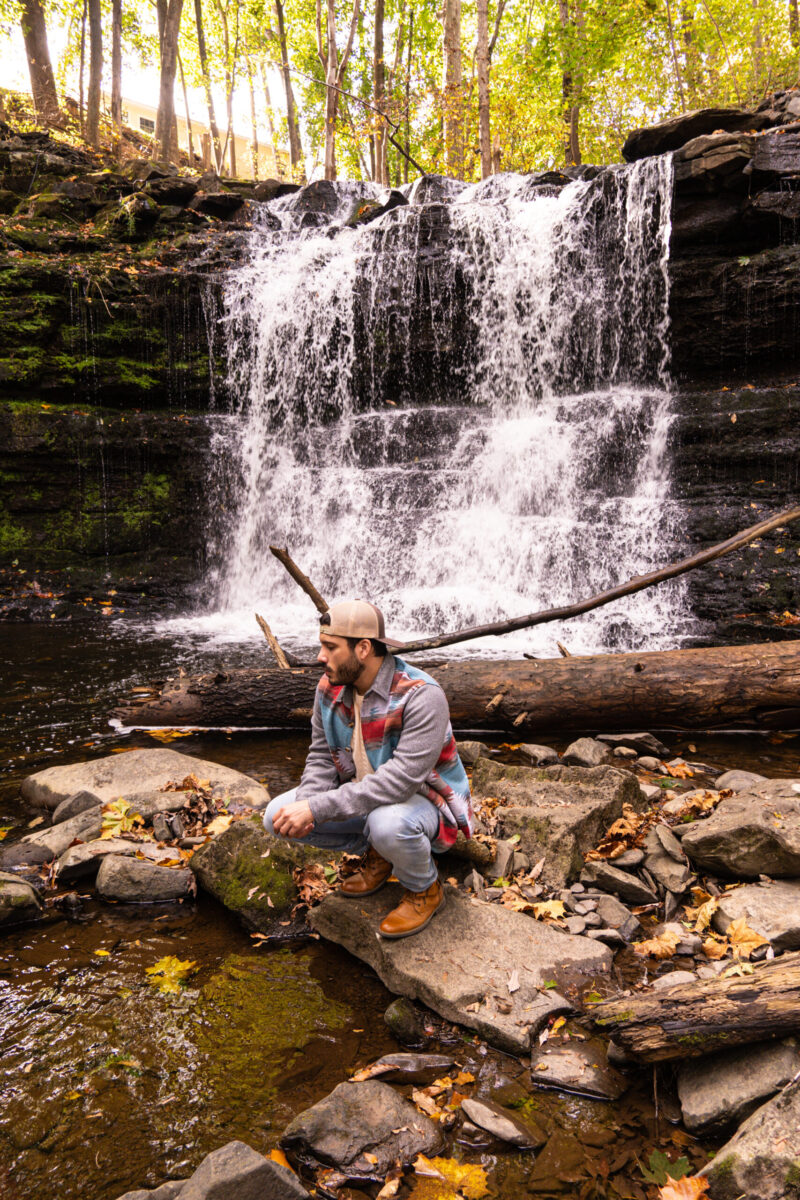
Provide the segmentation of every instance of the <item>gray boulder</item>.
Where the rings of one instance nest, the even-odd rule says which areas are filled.
[[[38,920],[45,914],[44,905],[36,888],[31,884],[14,875],[3,872],[0,875],[0,926],[6,927]]]
[[[235,1140],[209,1154],[201,1163],[179,1192],[180,1200],[307,1200],[308,1194],[291,1170],[266,1158],[244,1143]]]
[[[54,825],[87,811],[101,807],[103,803],[102,798],[92,791],[83,789],[77,792],[60,803],[52,813],[52,821]]]
[[[76,839],[85,842],[99,838],[102,827],[101,809],[91,809],[48,829],[38,830],[22,838],[20,844],[38,847],[46,851],[51,858],[61,856]]]
[[[776,952],[800,949],[800,880],[788,880],[778,880],[743,886],[722,894],[712,920],[718,932],[725,933],[732,921],[743,918],[749,927],[769,940]]]
[[[715,780],[715,789],[720,791],[726,789],[735,792],[749,791],[754,785],[766,781],[766,777],[754,772],[734,769],[725,772]]]
[[[638,755],[651,754],[657,756],[665,756],[668,752],[668,748],[657,738],[649,732],[641,732],[626,734],[598,734],[596,740],[612,748],[621,747],[634,750]]]
[[[795,1039],[789,1038],[783,1041],[753,1045],[684,1062],[678,1069],[677,1083],[684,1123],[695,1135],[718,1134],[740,1123],[760,1105],[787,1084],[800,1070],[800,1049]]]
[[[526,1121],[491,1100],[476,1097],[463,1100],[461,1106],[462,1112],[476,1125],[490,1133],[496,1138],[522,1149],[534,1149],[546,1143],[548,1135],[533,1123]]]
[[[624,900],[637,904],[648,904],[657,902],[658,897],[649,886],[630,873],[615,867],[605,860],[586,862],[580,877],[582,883],[599,887],[608,892],[618,895]]]
[[[616,1100],[628,1089],[628,1082],[619,1072],[609,1065],[605,1048],[601,1042],[578,1043],[574,1042],[560,1044],[546,1043],[542,1049],[533,1052],[531,1064],[531,1081],[537,1085],[584,1093],[594,1097]]]
[[[582,737],[571,743],[564,752],[561,760],[567,765],[590,767],[595,767],[603,763],[609,752],[607,747],[603,743],[592,738]]]
[[[557,764],[559,761],[558,753],[551,747],[535,744],[527,743],[521,744],[518,748],[518,752],[522,755],[534,766],[545,766]]]
[[[743,1196],[750,1200],[798,1200],[800,1196],[800,1081],[791,1084],[751,1115],[702,1171],[710,1181],[709,1194],[712,1200],[738,1200]]]
[[[398,997],[387,1008],[384,1014],[384,1021],[393,1035],[401,1044],[411,1047],[420,1047],[430,1041],[430,1034],[426,1031],[424,1017],[420,1010],[405,997]]]
[[[213,840],[195,851],[189,864],[200,886],[238,916],[248,928],[267,933],[296,901],[298,893],[291,874],[295,868],[308,863],[328,861],[331,853],[302,846],[269,835],[265,832],[260,816],[235,822]]]
[[[519,848],[533,862],[546,858],[540,879],[546,887],[560,889],[577,877],[581,869],[585,853],[596,845],[611,823],[621,815],[624,802],[641,809],[643,801],[638,782],[633,775],[609,766],[586,768],[562,765],[540,768],[510,766],[480,759],[473,772],[473,790],[477,796],[497,796],[503,802],[496,811],[499,821],[498,831],[505,839],[519,833]]]
[[[522,914],[481,902],[447,886],[445,905],[424,930],[409,939],[383,940],[376,931],[382,917],[400,901],[400,888],[393,885],[357,902],[334,892],[308,914],[311,928],[369,964],[392,992],[419,1000],[446,1019],[473,1029],[493,1045],[517,1054],[528,1052],[531,1040],[552,1016],[570,1009],[558,991],[543,988],[546,983],[555,980],[559,988],[567,988],[608,972],[613,958],[609,949],[584,937],[575,937]]]
[[[27,778],[22,785],[22,795],[28,802],[54,810],[64,800],[82,790],[88,790],[100,796],[104,803],[122,798],[130,801],[131,797],[159,791],[170,781],[179,782],[192,773],[201,781],[209,780],[214,796],[228,800],[231,812],[244,807],[264,808],[270,799],[267,790],[249,776],[216,763],[164,748],[160,749],[142,749],[75,764],[50,767]]]
[[[353,1179],[382,1179],[398,1160],[405,1166],[411,1163],[418,1154],[431,1155],[443,1148],[443,1138],[437,1125],[388,1085],[376,1080],[358,1083],[341,1082],[326,1098],[294,1118],[283,1133],[280,1144],[288,1154],[309,1165],[332,1165]]]
[[[96,885],[98,894],[105,899],[137,903],[157,903],[178,900],[193,895],[195,890],[194,876],[188,868],[176,868],[164,867],[152,862],[118,855],[112,855],[103,859],[98,871]]]
[[[687,828],[681,840],[683,848],[694,865],[714,873],[733,878],[754,878],[764,874],[780,878],[800,876],[800,780],[769,780],[746,792],[741,792],[722,801],[707,819],[695,822]]]

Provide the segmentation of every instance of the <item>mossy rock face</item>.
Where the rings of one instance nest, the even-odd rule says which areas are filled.
[[[296,867],[311,862],[326,862],[331,853],[299,845],[266,835],[260,817],[235,822],[214,840],[197,851],[190,862],[200,885],[229,909],[237,914],[247,927],[263,932],[273,931],[278,917],[283,917],[299,897],[291,874]]]

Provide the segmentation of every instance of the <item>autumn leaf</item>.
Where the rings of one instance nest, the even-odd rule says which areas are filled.
[[[478,1164],[459,1163],[452,1159],[439,1158],[429,1159],[419,1155],[412,1166],[417,1177],[413,1184],[409,1200],[458,1200],[462,1197],[466,1200],[478,1200],[486,1194],[487,1188],[486,1171]]]
[[[229,828],[234,818],[230,815],[220,815],[212,820],[205,828],[205,833],[215,836],[223,832]]]
[[[685,779],[694,777],[694,772],[685,761],[679,761],[673,764],[666,764],[667,773],[674,778]]]
[[[195,971],[198,965],[196,961],[181,960],[174,956],[164,956],[150,967],[146,968],[146,972],[150,977],[149,982],[165,993],[177,993],[186,982],[189,975]]]
[[[728,943],[714,937],[710,937],[703,942],[702,947],[703,951],[707,958],[714,960],[718,960],[726,956],[728,949]]]
[[[726,931],[726,935],[732,947],[734,954],[738,957],[749,957],[752,952],[760,946],[769,944],[768,940],[747,926],[745,918],[741,917],[731,922]]]
[[[294,1173],[292,1167],[283,1151],[277,1148],[273,1148],[267,1156],[270,1160],[279,1164]]]
[[[163,729],[159,730],[151,729],[146,731],[149,736],[163,744],[168,743],[179,738],[190,736],[194,733],[194,730],[188,729]]]
[[[385,1074],[395,1068],[390,1064],[379,1060],[356,1072],[350,1078],[349,1082],[363,1082],[381,1075]]]
[[[698,1197],[707,1195],[710,1180],[704,1177],[685,1177],[676,1181],[671,1181],[658,1190],[658,1200],[697,1200]]]
[[[535,918],[540,920],[557,919],[563,916],[565,910],[563,901],[557,900],[551,900],[533,904],[533,910]]]
[[[681,936],[674,931],[667,929],[655,938],[637,943],[634,947],[635,954],[641,957],[652,957],[658,959],[666,959],[673,956],[681,940]]]
[[[754,973],[754,966],[748,962],[737,961],[721,973],[721,978],[740,977],[745,977]]]
[[[144,824],[144,819],[139,813],[134,811],[129,803],[122,798],[102,806],[101,839],[111,839],[122,833],[132,831],[137,824]]]

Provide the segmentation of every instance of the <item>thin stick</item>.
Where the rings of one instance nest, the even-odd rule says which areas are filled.
[[[284,652],[267,622],[257,613],[255,613],[255,618],[267,640],[279,668],[285,670],[290,670],[290,664]]]
[[[292,577],[310,598],[320,613],[324,613],[328,611],[329,606],[314,585],[291,558],[286,547],[282,548],[270,545],[269,550],[282,564]]]
[[[585,613],[624,596],[638,592],[668,579],[675,577],[733,551],[780,526],[800,518],[800,505],[748,528],[731,538],[700,553],[643,576],[638,576],[616,587],[587,598],[575,604],[518,617],[513,619],[465,629],[430,639],[407,643],[399,648],[399,652],[406,653],[412,651],[433,649],[493,634],[502,634],[557,620],[567,619]]]

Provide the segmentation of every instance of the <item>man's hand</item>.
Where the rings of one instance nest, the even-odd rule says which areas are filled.
[[[273,819],[273,829],[279,836],[287,838],[297,838],[302,837],[310,833],[314,826],[314,820],[308,802],[300,800],[284,806],[277,812]]]

